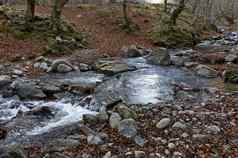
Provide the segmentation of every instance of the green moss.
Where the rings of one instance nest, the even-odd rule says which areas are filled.
[[[224,77],[224,81],[230,83],[238,83],[238,71],[234,70],[229,70],[225,72]]]

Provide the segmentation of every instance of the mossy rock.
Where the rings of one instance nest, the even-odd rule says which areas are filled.
[[[224,72],[224,82],[229,83],[233,83],[238,84],[238,70],[228,70]]]

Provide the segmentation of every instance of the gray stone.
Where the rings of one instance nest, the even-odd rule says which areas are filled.
[[[38,88],[35,84],[36,83],[31,82],[23,81],[25,80],[17,79],[19,80],[15,80],[11,85],[11,86],[16,92],[18,96],[22,99],[41,99],[46,97],[46,96],[41,89]]]
[[[94,124],[98,122],[98,119],[96,115],[90,114],[84,114],[83,116],[83,120],[85,123]]]
[[[229,54],[229,55],[225,57],[225,61],[228,62],[237,62],[238,60],[238,56],[233,54]]]
[[[119,133],[123,136],[128,138],[132,138],[136,136],[137,134],[136,123],[134,119],[125,119],[121,121],[120,122],[118,128]]]
[[[168,50],[165,48],[160,48],[152,52],[151,56],[147,58],[149,59],[147,60],[149,64],[157,65],[166,66],[170,65],[171,64],[171,60]]]
[[[104,144],[104,142],[100,136],[98,135],[94,135],[90,134],[87,138],[87,140],[88,144],[95,145],[100,145]]]
[[[112,113],[109,120],[109,125],[110,123],[111,128],[118,128],[119,125],[121,120],[122,119],[118,113]]]
[[[7,85],[11,83],[11,77],[7,75],[0,75],[0,88]]]
[[[53,62],[51,66],[48,70],[48,72],[52,72],[65,73],[69,72],[74,70],[74,67],[69,63],[65,60],[59,59],[58,59],[54,61]]]
[[[164,129],[164,128],[168,127],[171,121],[171,119],[169,118],[164,118],[162,119],[156,124],[156,128],[160,129]]]
[[[86,64],[80,63],[79,69],[81,69],[79,70],[83,72],[91,70],[91,67],[90,66]]]
[[[173,128],[183,129],[187,128],[187,125],[181,122],[175,122],[172,127]]]
[[[118,103],[120,104],[117,104],[114,108],[115,111],[119,113],[120,116],[124,119],[133,118],[134,120],[137,116],[137,114],[131,109],[124,104],[122,103]]]
[[[111,151],[109,151],[102,157],[105,158],[111,158],[112,156]]]
[[[140,136],[135,136],[134,138],[134,142],[141,147],[143,147],[145,143],[145,139]]]
[[[5,148],[0,148],[0,158],[27,158],[27,157],[24,152],[22,147],[18,145],[11,145]]]
[[[128,47],[123,47],[120,52],[121,55],[126,58],[140,57],[145,55],[149,53],[143,49],[136,46],[137,45],[132,45]]]
[[[205,65],[198,65],[195,70],[196,70],[196,73],[200,76],[207,78],[216,78],[218,74],[218,72],[216,70]]]
[[[207,135],[199,134],[195,134],[192,136],[193,140],[200,142],[202,142],[203,143],[208,141],[208,136]]]
[[[146,156],[144,151],[137,151],[133,152],[135,153],[135,158],[144,158]]]
[[[94,68],[96,71],[110,75],[113,75],[119,73],[130,71],[136,70],[137,69],[133,66],[130,66],[126,63],[120,60],[116,59],[102,59],[98,60],[94,65]]]
[[[215,125],[211,125],[213,126],[208,126],[206,129],[208,133],[213,134],[217,134],[221,132],[221,131],[220,127],[219,127]]]
[[[169,149],[173,149],[177,146],[173,143],[169,143],[168,146]]]

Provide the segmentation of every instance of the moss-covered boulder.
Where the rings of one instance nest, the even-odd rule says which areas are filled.
[[[234,83],[238,84],[238,70],[226,70],[225,72],[224,70],[223,76],[224,82],[229,83]]]

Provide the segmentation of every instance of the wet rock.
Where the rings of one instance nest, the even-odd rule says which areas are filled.
[[[12,73],[15,75],[19,76],[23,76],[24,74],[24,72],[22,70],[14,69]]]
[[[141,147],[143,147],[145,143],[145,139],[140,136],[135,136],[134,138],[134,142]]]
[[[32,82],[25,81],[20,79],[16,80],[11,84],[11,86],[16,92],[18,96],[22,99],[42,99],[46,97],[46,96],[41,89],[40,89]]]
[[[208,140],[208,136],[207,135],[199,134],[195,134],[192,136],[193,140],[200,142],[207,142]]]
[[[110,123],[111,128],[118,128],[119,125],[122,118],[121,117],[118,113],[112,113],[109,120],[109,125]]]
[[[47,71],[49,69],[49,65],[45,62],[38,62],[36,63],[32,66],[36,69],[39,69],[45,71]]]
[[[123,119],[127,119],[131,118],[135,119],[137,116],[137,114],[131,109],[124,104],[122,103],[118,103],[120,104],[117,104],[114,108],[115,111],[119,113],[119,114]]]
[[[81,62],[79,67],[80,71],[85,72],[86,71],[90,71],[92,69],[89,65],[82,63]]]
[[[0,140],[5,139],[7,135],[8,131],[7,133],[7,129],[3,128],[0,128]]]
[[[111,151],[109,151],[102,157],[105,158],[111,158],[112,156]]]
[[[57,85],[56,85],[53,83],[39,83],[40,90],[41,88],[42,90],[45,94],[50,95],[57,93],[62,92],[61,88]]]
[[[11,77],[7,75],[0,75],[0,89],[4,86],[5,86],[11,83]]]
[[[181,122],[175,122],[172,127],[173,128],[182,129],[186,129],[187,127],[187,125]]]
[[[238,71],[236,70],[226,70],[223,72],[223,76],[224,82],[233,83],[238,83]]]
[[[226,56],[225,60],[226,62],[230,62],[234,63],[238,62],[238,55],[230,54],[227,56]]]
[[[136,123],[134,119],[125,119],[121,121],[120,122],[118,128],[119,133],[123,136],[128,138],[132,138],[136,136],[137,132],[136,125]]]
[[[45,153],[44,158],[72,158],[62,153],[58,152],[51,152],[46,154]]]
[[[207,132],[211,134],[217,134],[221,132],[221,131],[220,127],[219,127],[215,125],[211,125],[213,126],[208,126],[206,129]]]
[[[90,114],[86,114],[84,115],[83,116],[83,120],[85,123],[94,124],[98,122],[98,120],[97,116]]]
[[[171,63],[176,66],[183,66],[185,62],[185,59],[183,57],[179,57],[175,56],[173,57],[171,57]]]
[[[167,66],[171,64],[171,60],[168,50],[165,48],[160,48],[152,52],[151,56],[147,58],[148,63],[151,64],[156,65]]]
[[[184,66],[188,68],[195,67],[199,64],[196,62],[186,62],[185,61]]]
[[[135,154],[135,158],[144,158],[146,155],[144,151],[135,151],[134,154]]]
[[[171,119],[169,118],[164,118],[162,119],[156,124],[156,128],[160,129],[164,129],[164,128],[168,127],[171,121]]]
[[[106,111],[102,110],[104,111],[100,111],[96,116],[97,117],[99,122],[107,122],[109,118],[109,116]]]
[[[128,47],[123,47],[120,52],[121,55],[126,58],[140,57],[145,55],[148,54],[148,50],[147,52],[145,49],[138,47],[134,45],[132,45]]]
[[[137,69],[133,66],[130,66],[126,63],[122,61],[118,60],[110,59],[102,59],[98,60],[94,65],[94,68],[96,71],[104,73],[109,75],[113,75],[119,73],[130,71],[136,70]]]
[[[54,114],[53,115],[54,109],[53,108],[46,106],[38,106],[40,107],[36,107],[29,111],[24,114],[29,115],[34,115],[43,117],[48,116],[53,116]]]
[[[87,138],[87,140],[88,144],[95,145],[100,145],[104,144],[104,142],[100,136],[98,135],[94,135],[90,134]]]
[[[218,74],[218,72],[216,70],[205,65],[198,65],[195,69],[197,74],[200,76],[207,78],[216,78]]]
[[[48,72],[52,72],[65,73],[69,72],[74,70],[74,68],[71,64],[64,60],[59,59],[54,61],[53,62],[51,66],[48,71]]]

